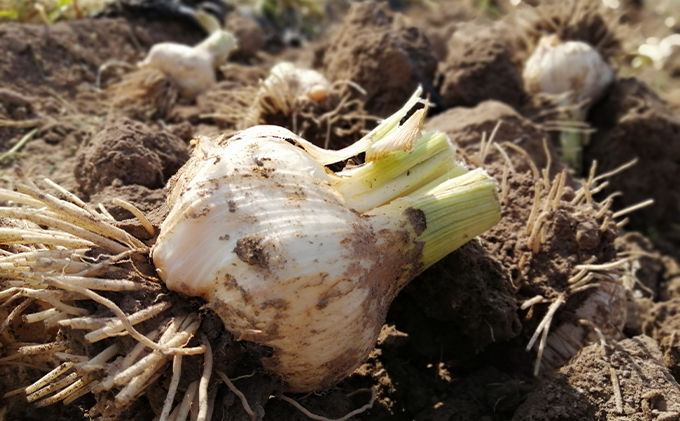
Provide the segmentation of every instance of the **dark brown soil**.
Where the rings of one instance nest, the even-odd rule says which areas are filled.
[[[489,99],[503,102],[514,108],[520,108],[527,99],[521,76],[521,71],[514,62],[512,53],[506,42],[508,38],[508,31],[497,25],[481,24],[472,22],[458,27],[448,42],[448,54],[446,60],[440,64],[438,72],[439,87],[444,103],[449,107],[463,106],[471,107]]]
[[[164,185],[188,157],[192,137],[230,132],[241,127],[253,108],[259,82],[276,62],[286,59],[307,67],[315,64],[330,81],[353,81],[366,91],[365,96],[346,86],[325,104],[308,104],[293,114],[257,115],[258,122],[282,124],[322,146],[328,138],[329,124],[319,124],[319,117],[334,111],[342,117],[331,124],[331,147],[341,147],[375,124],[371,116],[387,117],[421,84],[436,106],[425,128],[445,132],[471,166],[484,165],[499,184],[504,207],[501,223],[418,276],[395,300],[371,357],[353,374],[331,390],[292,397],[315,414],[336,419],[365,404],[370,394],[354,391],[375,386],[378,395],[373,408],[351,419],[379,421],[480,420],[676,420],[680,418],[679,362],[680,236],[680,197],[675,184],[680,178],[680,117],[639,79],[621,77],[588,117],[597,130],[585,152],[585,163],[597,159],[600,174],[638,157],[638,165],[609,179],[610,185],[593,201],[575,202],[581,174],[565,174],[565,187],[543,218],[543,237],[536,251],[526,230],[539,184],[539,213],[545,208],[554,179],[566,169],[542,126],[522,115],[529,102],[520,77],[523,58],[538,35],[556,24],[567,39],[601,40],[608,58],[622,47],[594,11],[584,7],[581,21],[554,17],[565,10],[534,15],[520,26],[495,22],[469,2],[441,1],[446,9],[406,8],[407,17],[390,9],[387,2],[357,2],[321,40],[295,47],[272,43],[269,32],[245,15],[229,14],[226,25],[244,39],[229,63],[221,68],[214,89],[193,99],[178,97],[166,80],[153,85],[159,95],[135,97],[135,102],[120,103],[116,90],[131,70],[116,65],[101,73],[101,90],[95,87],[98,67],[110,60],[137,63],[154,43],[171,40],[194,45],[205,36],[193,25],[170,19],[86,19],[47,25],[0,23],[0,101],[0,151],[6,151],[36,128],[21,151],[0,163],[0,184],[11,187],[17,182],[16,166],[32,181],[48,177],[93,204],[104,204],[122,228],[151,245],[154,239],[129,212],[113,204],[114,197],[134,203],[158,227],[166,213]],[[260,420],[307,420],[307,416],[277,397],[283,387],[262,369],[259,360],[270,355],[267,348],[233,338],[201,300],[170,294],[177,311],[191,309],[204,315],[201,331],[212,343],[216,367],[232,378],[254,374],[235,381]],[[45,410],[26,404],[21,395],[0,401],[0,409],[9,407],[5,420],[89,420],[88,410],[111,395],[85,396],[70,406],[58,404]],[[108,408],[109,417],[118,420],[150,420],[160,412],[172,375],[169,364],[159,379],[130,408]],[[16,342],[45,342],[59,334],[84,352],[93,352],[75,332],[29,329],[17,320],[0,337],[0,358],[11,352]],[[0,364],[0,394],[30,384],[59,362],[47,359],[35,367]],[[606,264],[630,256],[630,265],[601,272],[598,286],[572,294],[568,282],[581,264]],[[536,345],[528,353],[525,348],[551,304],[561,296],[565,301],[553,317],[539,378],[533,375]],[[213,420],[249,420],[236,395],[220,385]],[[614,211],[653,197],[656,205],[630,214],[630,224],[619,230],[611,212],[601,211],[606,196],[617,190]],[[111,298],[129,312],[148,306],[168,291]],[[187,358],[177,400],[203,367],[200,359]],[[480,157],[481,139],[488,138],[500,122],[494,141],[508,156],[509,164],[494,144]],[[126,268],[152,277],[153,265],[144,260]],[[347,93],[357,102],[336,109]],[[546,299],[528,308],[522,304],[539,295]],[[13,306],[4,306],[0,313],[5,319]],[[532,103],[530,116],[544,111]],[[597,330],[606,338],[606,346],[600,345]]]
[[[343,22],[331,38],[323,53],[322,68],[329,80],[348,80],[359,84],[366,92],[364,99],[366,110],[371,114],[386,118],[395,111],[410,97],[417,86],[422,85],[428,94],[436,95],[432,83],[437,64],[428,40],[419,29],[408,24],[403,16],[393,13],[385,3],[363,2],[353,4]]]
[[[632,77],[616,81],[605,100],[593,107],[590,119],[598,129],[585,151],[585,161],[597,160],[599,170],[604,172],[613,170],[625,163],[635,159],[639,160],[633,168],[610,178],[610,185],[602,194],[607,195],[618,190],[624,194],[615,199],[615,209],[622,209],[652,198],[655,204],[630,215],[630,228],[654,235],[660,235],[676,242],[680,239],[677,226],[680,202],[680,194],[675,187],[676,180],[680,179],[680,120],[648,86]]]
[[[518,410],[512,420],[613,420],[618,419],[643,420],[647,419],[668,420],[676,419],[680,410],[680,387],[661,361],[662,355],[656,342],[647,336],[638,336],[633,338],[605,345],[594,344],[587,347],[567,365],[561,368],[558,375],[529,395],[526,401]]]
[[[137,185],[153,189],[162,189],[168,180],[189,158],[188,144],[173,134],[162,131],[152,131],[142,123],[126,119],[117,119],[108,124],[89,142],[81,147],[76,158],[77,162],[74,175],[83,194],[90,195],[100,192],[108,186],[118,187],[122,186]]]
[[[407,334],[409,339],[404,346],[413,359],[421,359],[426,362],[437,361],[468,360],[492,343],[506,341],[515,337],[520,333],[521,327],[511,283],[502,269],[501,265],[476,242],[471,242],[439,262],[410,284],[392,305],[388,314],[388,321],[393,322],[398,330]]]

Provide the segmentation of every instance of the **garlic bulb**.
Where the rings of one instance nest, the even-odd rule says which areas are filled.
[[[494,181],[481,169],[470,171],[453,161],[453,150],[443,134],[419,132],[425,114],[419,111],[400,127],[399,122],[419,98],[420,90],[405,107],[356,144],[340,151],[325,151],[277,126],[257,126],[238,133],[233,138],[199,139],[193,157],[169,183],[169,211],[152,255],[160,276],[171,290],[205,298],[236,338],[271,346],[274,355],[263,360],[264,367],[281,378],[289,391],[304,392],[330,387],[352,372],[367,357],[375,343],[393,297],[418,273],[496,223],[501,215]],[[366,150],[367,164],[335,174],[324,166],[357,154]],[[357,210],[366,199],[375,205]]]
[[[222,64],[231,52],[237,48],[237,42],[235,38],[229,31],[217,30],[202,42],[193,47],[170,42],[155,44],[142,62],[137,65],[142,68],[153,68],[161,71],[178,85],[182,94],[189,97],[193,97],[207,90],[216,83],[215,68]]]
[[[543,93],[555,95],[570,93],[572,94],[571,104],[578,104],[589,99],[591,104],[599,99],[614,78],[614,72],[598,52],[588,44],[580,41],[569,41],[563,42],[555,35],[541,37],[537,47],[526,63],[523,73],[526,88],[529,93]]]
[[[652,62],[655,69],[660,70],[665,68],[668,64],[670,62],[680,54],[680,34],[674,33],[660,40],[658,38],[652,37],[648,38],[645,44],[640,45],[638,49],[638,54],[649,58]]]
[[[329,94],[331,87],[330,82],[320,73],[314,70],[300,68],[289,62],[281,62],[276,65],[270,70],[270,74],[263,82],[264,88],[271,93],[281,89],[290,93],[293,98],[311,100],[317,102],[322,100]]]
[[[527,61],[523,73],[525,88],[530,94],[542,93],[560,97],[559,105],[565,109],[564,113],[567,121],[584,122],[589,106],[600,99],[614,79],[614,72],[598,52],[588,44],[580,41],[560,41],[556,34],[542,37],[533,53]],[[581,133],[566,129],[561,136],[563,159],[573,167],[580,170],[581,149],[587,138]]]

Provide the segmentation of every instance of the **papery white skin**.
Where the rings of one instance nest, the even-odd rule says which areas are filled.
[[[533,53],[527,61],[524,68],[523,77],[527,91],[532,94],[543,93],[554,95],[573,93],[568,105],[579,104],[589,99],[589,105],[600,99],[614,78],[614,72],[598,52],[588,44],[580,41],[560,41],[556,34],[542,37]]]
[[[532,94],[542,93],[555,96],[562,109],[563,120],[574,122],[583,122],[590,107],[601,98],[614,79],[614,72],[598,52],[586,43],[578,41],[560,41],[556,35],[549,35],[541,38],[535,50],[525,64],[523,75],[526,91]],[[580,133],[576,131],[565,130],[560,133],[561,153],[562,159],[578,172],[582,167],[582,146],[588,143],[588,133]]]
[[[379,209],[364,215],[347,208],[342,197],[331,185],[326,169],[303,150],[286,141],[297,137],[287,130],[272,126],[249,129],[231,139],[201,140],[192,160],[171,180],[169,203],[171,212],[161,227],[161,234],[153,251],[153,258],[160,276],[171,290],[205,298],[237,339],[261,343],[273,348],[274,356],[263,360],[265,367],[279,376],[291,391],[309,391],[330,387],[350,373],[365,359],[375,343],[390,303],[396,294],[421,268],[416,265],[422,245],[416,244],[417,230],[406,217],[385,216]]]

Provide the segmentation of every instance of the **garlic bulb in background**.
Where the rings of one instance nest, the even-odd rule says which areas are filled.
[[[153,260],[162,279],[171,290],[205,298],[236,338],[271,346],[274,355],[263,360],[264,367],[281,378],[289,391],[301,392],[329,388],[360,366],[373,348],[392,299],[411,279],[441,258],[495,224],[501,217],[495,182],[481,169],[469,171],[454,161],[454,151],[443,133],[420,133],[425,110],[418,110],[403,126],[398,123],[419,99],[420,89],[403,108],[354,145],[339,151],[323,150],[277,126],[255,126],[229,138],[199,139],[193,157],[169,183],[169,213],[153,251]],[[330,172],[324,165],[344,160],[366,151],[366,164],[337,173]]]
[[[526,90],[531,94],[541,93],[560,97],[559,105],[563,108],[566,119],[573,122],[584,122],[589,106],[600,99],[614,79],[614,72],[598,52],[589,44],[578,41],[562,41],[555,35],[549,35],[541,38],[536,48],[525,64],[523,75]],[[580,171],[581,149],[587,140],[583,133],[572,131],[563,131],[560,136],[563,160],[576,169]]]
[[[648,38],[645,44],[640,45],[638,49],[638,54],[648,58],[652,61],[654,68],[658,70],[664,69],[666,66],[680,55],[680,34],[675,33],[660,39],[653,37]],[[640,60],[633,61],[633,65],[640,66]]]
[[[143,69],[155,69],[162,72],[179,86],[182,95],[192,97],[204,92],[216,83],[215,69],[223,63],[231,52],[237,48],[237,40],[230,32],[219,29],[213,32],[205,40],[193,47],[170,42],[156,44],[151,49],[145,59],[137,65]]]
[[[270,74],[263,82],[263,87],[266,91],[271,92],[283,91],[289,93],[294,99],[311,100],[317,102],[322,100],[329,94],[331,87],[330,82],[320,73],[314,70],[300,68],[289,62],[281,62],[276,65],[270,70]]]

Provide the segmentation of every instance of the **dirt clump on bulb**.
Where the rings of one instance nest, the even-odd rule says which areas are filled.
[[[611,177],[609,186],[601,194],[606,195],[616,192],[623,192],[614,201],[614,210],[623,209],[653,198],[655,204],[641,209],[627,216],[630,220],[629,229],[655,232],[676,244],[680,243],[680,234],[673,227],[680,222],[680,193],[676,187],[680,176],[680,122],[677,117],[657,95],[648,86],[634,78],[625,78],[615,82],[608,96],[591,110],[590,120],[597,129],[584,152],[586,162],[597,160],[599,172],[610,171],[637,158],[637,163],[625,171]]]
[[[590,345],[582,350],[569,364],[561,368],[554,378],[545,382],[531,394],[519,408],[512,419],[513,421],[607,419],[619,419],[623,414],[630,419],[675,419],[680,408],[680,388],[661,361],[662,355],[656,342],[648,336],[641,335],[618,342],[598,343]]]
[[[189,157],[187,144],[172,134],[165,132],[154,132],[142,123],[126,119],[119,119],[109,124],[92,139],[90,143],[80,150],[77,158],[78,164],[75,169],[75,176],[81,191],[89,196],[111,185],[140,185],[153,189],[162,188],[166,182],[184,163]]]
[[[432,87],[432,83],[437,64],[429,42],[419,29],[408,24],[402,15],[391,12],[387,4],[374,2],[352,3],[348,13],[318,60],[323,73],[331,80],[336,81],[342,80],[354,82],[366,91],[365,106],[368,113],[381,117],[386,117],[393,113],[406,101],[417,86],[422,85],[426,94],[436,95]]]

